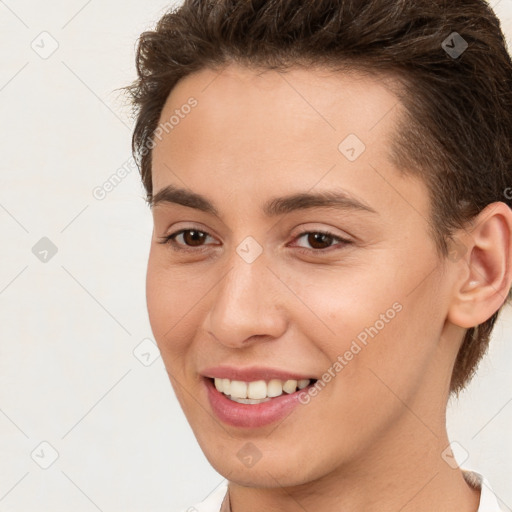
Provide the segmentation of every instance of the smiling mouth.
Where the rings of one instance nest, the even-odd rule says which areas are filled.
[[[285,394],[291,394],[304,389],[309,386],[315,383],[317,379],[286,380],[272,379],[267,381],[261,380],[248,382],[235,380],[216,378],[210,378],[217,390],[229,399],[235,402],[245,404],[258,404],[266,402]]]

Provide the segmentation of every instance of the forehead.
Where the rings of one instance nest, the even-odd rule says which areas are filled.
[[[280,153],[301,151],[306,144],[317,149],[338,150],[338,143],[350,134],[354,134],[368,146],[378,149],[376,142],[384,143],[384,137],[392,135],[395,117],[400,107],[399,99],[385,86],[392,81],[384,76],[372,76],[355,71],[335,72],[320,68],[312,69],[292,68],[285,72],[270,70],[260,71],[232,64],[221,70],[204,69],[186,77],[173,89],[164,106],[160,119],[161,124],[181,113],[179,126],[174,126],[168,139],[171,144],[180,145],[192,134],[201,144],[200,148],[215,154],[219,153],[219,144],[222,140],[224,157],[227,149],[234,149],[233,145],[227,146],[227,139],[235,143],[239,153],[276,156]],[[190,110],[186,106],[192,96],[198,103],[188,114],[183,115],[182,110]]]
[[[358,196],[377,199],[381,202],[397,202],[397,193],[392,184],[400,174],[390,163],[389,151],[402,105],[389,86],[393,78],[356,72],[339,72],[318,68],[292,68],[283,73],[273,70],[259,71],[231,64],[223,70],[204,69],[186,77],[174,88],[164,106],[159,123],[164,127],[153,151],[153,192],[171,183],[193,189],[205,195],[219,191],[230,192],[263,190],[262,195],[270,195],[275,190],[291,192],[319,187],[341,186]],[[385,196],[386,181],[391,184]],[[167,122],[173,117],[172,127]]]

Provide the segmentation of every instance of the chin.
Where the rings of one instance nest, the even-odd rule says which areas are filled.
[[[273,488],[298,486],[320,478],[325,474],[326,469],[325,458],[323,462],[318,456],[318,465],[312,457],[310,446],[304,446],[302,452],[289,446],[280,446],[276,440],[262,438],[251,440],[251,438],[243,439],[228,436],[225,432],[217,442],[213,441],[210,431],[196,436],[202,451],[213,468],[226,479],[244,487],[250,487]],[[293,443],[297,448],[297,442]]]
[[[292,471],[290,468],[290,463],[282,459],[279,465],[261,460],[254,467],[246,467],[239,462],[222,460],[219,460],[215,457],[207,457],[214,469],[220,474],[230,481],[244,487],[263,488],[269,488],[292,487],[304,484],[311,481],[311,477],[301,471],[303,468],[294,465]]]

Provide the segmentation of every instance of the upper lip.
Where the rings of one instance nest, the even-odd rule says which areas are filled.
[[[200,372],[203,376],[211,378],[221,378],[249,382],[261,380],[268,381],[272,379],[278,379],[283,381],[290,380],[316,379],[312,377],[296,372],[275,368],[254,366],[248,367],[220,366],[206,368]]]

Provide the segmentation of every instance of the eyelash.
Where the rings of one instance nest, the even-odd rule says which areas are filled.
[[[172,250],[184,252],[188,253],[193,252],[202,252],[204,246],[202,246],[198,249],[190,248],[186,249],[179,246],[174,239],[181,234],[192,231],[196,231],[211,237],[207,232],[193,228],[187,228],[175,232],[162,238],[158,243],[163,244],[167,244]],[[319,234],[327,236],[345,245],[349,245],[353,242],[338,236],[328,231],[318,230],[312,231],[304,231],[298,234],[294,240],[297,240],[301,238],[305,235],[314,234]],[[309,249],[302,247],[298,247],[299,252],[308,254],[317,253],[315,254],[329,252],[333,246],[323,249]]]

